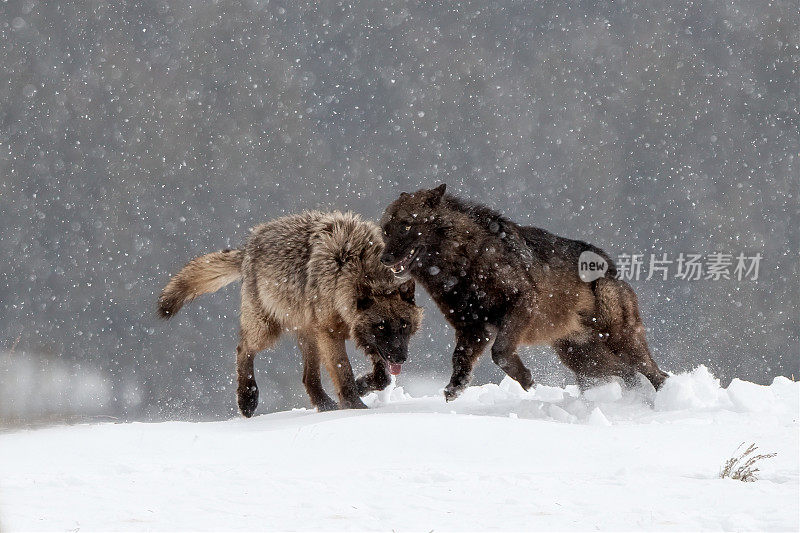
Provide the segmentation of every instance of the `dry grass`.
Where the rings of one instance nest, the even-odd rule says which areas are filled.
[[[745,443],[743,441],[734,452],[733,456],[725,462],[718,477],[723,478],[729,478],[745,482],[752,482],[757,480],[759,469],[756,465],[759,461],[775,457],[777,453],[759,454],[755,454],[757,447],[753,442],[745,450],[740,452]]]

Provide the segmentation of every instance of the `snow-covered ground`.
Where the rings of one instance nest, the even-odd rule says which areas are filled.
[[[526,394],[514,381],[471,388],[449,405],[440,396],[411,398],[400,387],[368,398],[371,410],[322,413],[298,410],[214,423],[97,424],[0,433],[0,529],[5,530],[465,530],[798,530],[800,508],[798,410],[800,406],[800,384],[778,377],[769,388],[737,380],[724,390],[703,366],[690,373],[673,376],[657,394],[650,388],[624,392],[615,382],[597,387],[580,396],[572,386],[564,389],[540,385]],[[776,457],[761,463],[760,481],[750,483],[718,478],[720,467],[741,442],[756,442],[760,452],[778,452]]]

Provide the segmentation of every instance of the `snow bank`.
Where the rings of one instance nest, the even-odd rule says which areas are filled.
[[[458,400],[447,404],[439,395],[412,399],[400,386],[366,397],[371,410],[319,413],[304,409],[215,423],[94,424],[0,434],[0,526],[8,529],[237,530],[577,530],[798,530],[800,492],[798,419],[800,385],[782,377],[766,387],[736,380],[725,390],[703,366],[689,373],[672,376],[658,394],[645,382],[633,391],[610,382],[580,394],[576,388],[539,385],[526,393],[513,380],[468,388]],[[718,479],[719,468],[743,440],[778,456],[762,463],[760,481],[750,483]]]
[[[439,402],[437,397],[413,398],[398,387],[367,396],[364,401],[373,408],[378,407],[390,410],[405,409],[413,405],[424,405],[425,409],[433,412],[503,416],[513,413],[519,418],[558,421],[558,422],[595,424],[603,420],[611,424],[672,420],[682,412],[687,416],[693,416],[699,412],[769,413],[784,420],[797,420],[800,407],[798,392],[800,385],[784,377],[777,377],[771,386],[762,386],[735,378],[726,390],[706,367],[702,365],[692,371],[671,376],[657,393],[648,381],[641,379],[638,387],[631,389],[623,388],[620,381],[610,381],[580,393],[576,386],[558,387],[538,385],[526,393],[514,379],[506,377],[500,383],[469,387],[459,398],[450,403]]]

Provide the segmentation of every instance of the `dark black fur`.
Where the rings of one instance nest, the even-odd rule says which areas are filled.
[[[386,209],[381,221],[385,250],[381,260],[401,276],[411,275],[424,286],[456,331],[456,346],[453,356],[453,375],[445,391],[447,399],[454,399],[468,383],[477,357],[491,344],[492,360],[526,389],[533,385],[531,374],[517,355],[517,346],[524,344],[549,344],[555,348],[563,362],[574,371],[583,386],[590,377],[618,375],[630,383],[639,370],[658,388],[665,378],[649,354],[635,296],[629,285],[616,279],[616,266],[604,251],[585,242],[563,238],[539,228],[519,226],[490,208],[445,194],[445,185],[403,195]],[[604,277],[589,283],[582,282],[578,274],[578,257],[586,250],[599,254],[608,262],[609,268]]]

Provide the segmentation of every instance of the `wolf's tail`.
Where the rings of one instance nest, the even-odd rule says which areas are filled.
[[[243,254],[241,250],[227,250],[211,253],[193,259],[174,276],[170,280],[162,291],[158,301],[158,313],[160,317],[167,319],[175,315],[185,303],[200,295],[216,291],[242,277],[241,270]]]

